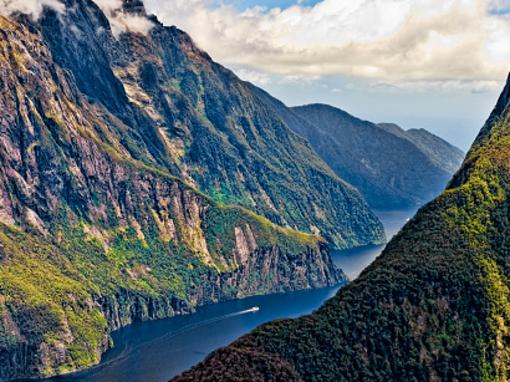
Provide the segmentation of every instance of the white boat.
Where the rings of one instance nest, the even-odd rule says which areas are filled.
[[[255,306],[247,310],[247,312],[257,312],[261,309],[257,306]]]

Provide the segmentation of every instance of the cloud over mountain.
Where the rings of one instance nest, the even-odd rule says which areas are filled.
[[[447,82],[460,81],[476,88],[492,83],[494,87],[507,71],[510,60],[510,48],[507,43],[510,36],[510,0],[354,0],[347,2],[323,0],[312,6],[297,4],[284,9],[279,8],[255,7],[241,10],[227,3],[210,0],[175,0],[171,1],[145,0],[148,11],[155,14],[166,24],[176,25],[190,33],[200,46],[207,49],[213,57],[227,64],[242,68],[250,73],[306,76],[310,78],[325,75],[343,75],[399,83]],[[95,0],[109,17],[115,35],[127,31],[147,33],[153,24],[143,17],[118,12],[122,0]],[[45,5],[64,12],[63,4],[57,0],[0,0],[0,13],[19,11],[38,17]]]
[[[145,17],[137,15],[125,13],[121,11],[122,7],[122,0],[93,0],[102,10],[109,19],[114,34],[117,35],[127,31],[146,34],[153,26],[153,23]],[[36,19],[40,16],[45,6],[49,7],[61,12],[66,12],[65,6],[60,0],[0,0],[0,14],[9,15],[16,11],[30,15]]]
[[[40,15],[44,7],[47,6],[51,7],[60,11],[64,11],[64,5],[60,1],[56,0],[0,0],[0,14],[7,15],[17,11],[30,15],[36,18]]]
[[[153,26],[153,23],[143,16],[121,12],[122,6],[122,0],[94,0],[98,6],[102,9],[106,16],[109,18],[113,33],[118,36],[121,33],[126,32],[130,32],[146,34]]]

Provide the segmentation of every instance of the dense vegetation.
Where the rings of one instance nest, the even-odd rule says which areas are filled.
[[[507,381],[510,376],[509,330],[510,314],[510,267],[508,261],[510,230],[510,79],[497,105],[462,166],[443,194],[422,209],[388,245],[382,255],[354,282],[342,290],[314,314],[295,320],[281,320],[267,324],[210,356],[201,364],[175,381],[470,381]]]
[[[317,243],[315,238],[276,227],[260,218],[237,209],[213,207],[205,218],[204,233],[207,239],[222,247],[209,246],[213,267],[198,253],[194,254],[192,248],[177,240],[165,241],[156,228],[137,232],[136,225],[99,231],[85,222],[56,226],[49,237],[24,232],[14,226],[0,225],[0,365],[0,380],[14,376],[50,375],[67,372],[99,362],[102,353],[109,345],[109,330],[140,320],[161,318],[191,311],[196,305],[253,294],[283,291],[296,288],[320,285],[322,276],[316,272],[316,285],[312,282],[307,286],[305,281],[294,274],[292,262],[303,262],[300,252],[316,256],[311,250]],[[250,225],[259,250],[249,256],[264,256],[264,249],[278,248],[281,257],[289,256],[277,266],[288,268],[285,272],[296,280],[285,283],[285,273],[265,273],[258,267],[249,267],[251,284],[246,287],[232,282],[238,272],[240,277],[249,277],[238,269],[249,265],[227,255],[236,252],[233,226]],[[22,348],[34,353],[23,362]],[[330,282],[335,283],[339,279],[332,273]],[[34,362],[31,358],[42,357],[41,362]],[[312,265],[315,260],[305,257]]]
[[[308,140],[313,148],[338,176],[355,186],[363,195],[372,207],[384,209],[391,208],[399,208],[422,205],[435,197],[443,190],[451,176],[459,167],[464,156],[463,152],[425,130],[412,130],[406,131],[393,124],[376,124],[361,120],[339,109],[326,105],[317,104],[290,108],[259,89],[253,88],[254,92],[268,107],[273,108],[291,129]]]

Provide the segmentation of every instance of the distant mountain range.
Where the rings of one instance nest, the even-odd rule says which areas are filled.
[[[443,190],[451,176],[459,167],[465,154],[461,150],[425,130],[405,130],[394,124],[376,124],[359,119],[338,108],[321,104],[316,104],[290,108],[264,91],[253,87],[256,93],[263,102],[274,110],[291,129],[308,140],[314,149],[338,176],[355,186],[363,195],[371,206],[378,209],[404,208],[421,205],[436,196]]]
[[[510,78],[495,108],[468,154],[459,172],[454,176],[445,192],[423,208],[387,246],[382,255],[352,283],[343,289],[315,313],[295,320],[280,320],[264,325],[225,348],[217,351],[195,368],[174,380],[175,382],[258,381],[508,381],[510,366],[510,265],[508,259],[510,251]]]
[[[466,154],[463,151],[425,129],[411,129],[405,130],[393,123],[379,123],[378,126],[390,132],[395,135],[408,140],[414,144],[423,152],[424,152],[436,167],[441,168],[452,174],[458,171]]]

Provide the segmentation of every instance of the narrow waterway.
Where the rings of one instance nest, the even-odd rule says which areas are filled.
[[[68,382],[163,382],[183,371],[200,361],[211,351],[227,344],[261,324],[278,318],[297,317],[311,312],[336,293],[337,287],[302,292],[256,297],[222,303],[201,308],[195,314],[152,322],[138,323],[113,333],[113,337],[116,347],[104,355],[102,364],[92,369],[72,375],[51,379],[51,381]],[[247,312],[252,306],[261,309],[256,312]]]
[[[376,257],[380,255],[386,245],[374,245],[343,251],[337,251],[332,253],[333,262],[346,273],[350,280],[354,280],[364,269],[374,261]],[[376,211],[376,213],[384,225],[388,242],[402,228],[409,219],[413,217],[418,209],[407,209],[405,210]]]
[[[261,296],[204,307],[199,309],[196,314],[176,317],[159,321],[138,323],[113,333],[113,337],[116,347],[105,354],[102,363],[96,367],[76,374],[51,379],[51,381],[72,382],[164,382],[200,361],[210,352],[229,343],[263,323],[279,318],[291,318],[310,313],[335,294],[338,288],[323,289],[275,295]],[[343,269],[352,280],[381,253],[384,246],[372,246],[334,253],[333,258],[336,264]],[[384,224],[388,239],[398,232],[408,219],[413,216],[415,210],[403,211],[377,211],[378,215]],[[259,307],[258,311],[248,311],[254,307]]]

